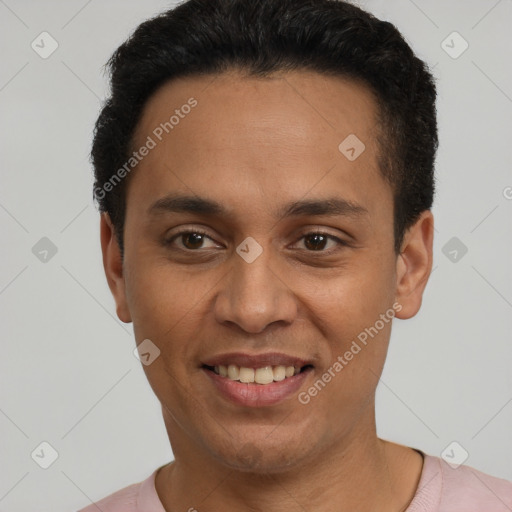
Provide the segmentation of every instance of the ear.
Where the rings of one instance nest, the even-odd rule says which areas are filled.
[[[109,213],[101,213],[100,226],[101,245],[103,257],[103,264],[108,284],[115,301],[117,315],[121,321],[128,323],[132,321],[130,313],[127,305],[123,266],[120,249],[115,234],[115,230],[108,214]]]
[[[415,316],[421,307],[423,293],[431,273],[433,258],[433,243],[434,221],[431,210],[425,210],[414,225],[409,228],[404,236],[400,254],[397,259],[397,277],[396,300],[403,308],[395,313],[397,318],[406,319]]]

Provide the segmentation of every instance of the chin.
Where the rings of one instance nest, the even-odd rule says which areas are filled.
[[[311,458],[310,452],[306,449],[305,444],[302,440],[283,442],[279,439],[276,439],[277,442],[271,442],[263,437],[260,441],[252,440],[249,436],[237,442],[233,442],[230,446],[229,452],[216,452],[214,455],[216,459],[224,465],[233,470],[261,474],[272,474],[283,473],[308,462]],[[311,437],[306,445],[310,447],[315,443],[311,443]]]

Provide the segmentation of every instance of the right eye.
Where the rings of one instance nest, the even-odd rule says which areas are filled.
[[[202,248],[201,246],[204,242],[206,238],[213,241],[204,231],[197,229],[192,230],[188,229],[189,230],[184,230],[174,234],[173,236],[163,241],[164,245],[173,249],[185,251],[190,251],[194,252]],[[180,239],[181,247],[178,244],[178,247],[174,247],[174,244],[177,239]]]

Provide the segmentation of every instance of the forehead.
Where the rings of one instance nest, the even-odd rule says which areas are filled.
[[[361,83],[307,71],[278,73],[266,78],[247,77],[234,70],[220,75],[182,78],[164,84],[146,103],[134,137],[134,149],[141,147],[151,138],[154,146],[140,162],[130,179],[130,188],[137,182],[137,194],[154,198],[174,190],[222,199],[222,194],[230,196],[236,188],[240,200],[255,196],[262,204],[275,198],[296,199],[314,189],[332,192],[332,187],[340,187],[341,194],[348,200],[372,201],[372,188],[386,186],[378,170],[377,153],[377,104],[370,90]]]
[[[322,137],[324,133],[330,131],[338,137],[346,133],[357,133],[363,138],[376,133],[366,133],[369,129],[373,132],[376,124],[376,103],[373,93],[364,83],[341,77],[329,76],[310,71],[277,72],[265,78],[248,76],[235,70],[218,75],[195,76],[175,79],[162,85],[147,101],[136,130],[136,137],[152,132],[160,123],[166,121],[193,96],[198,102],[198,108],[194,108],[195,115],[186,125],[208,118],[213,124],[203,126],[204,133],[209,135],[208,128],[216,132],[220,128],[234,136],[243,136],[249,127],[255,133],[272,129],[271,135],[286,134],[287,128],[296,138],[302,135],[306,142]],[[230,121],[227,127],[223,120]]]

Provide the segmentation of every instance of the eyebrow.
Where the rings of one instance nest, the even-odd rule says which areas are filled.
[[[274,214],[276,218],[308,216],[339,216],[360,217],[369,213],[365,207],[345,199],[334,197],[323,199],[317,199],[293,201],[284,205]],[[218,217],[227,217],[231,214],[222,204],[213,200],[196,196],[180,195],[168,195],[158,200],[148,208],[149,215],[157,215],[165,213],[190,213]]]

